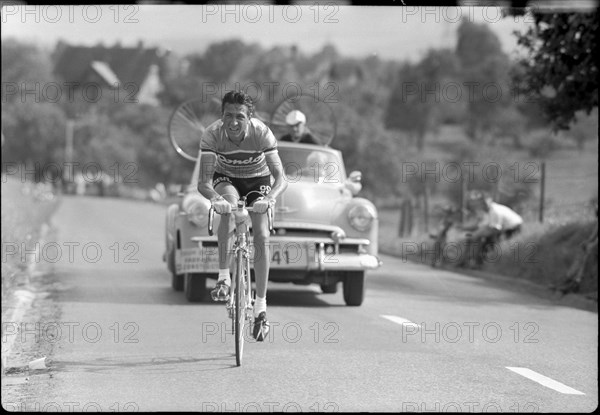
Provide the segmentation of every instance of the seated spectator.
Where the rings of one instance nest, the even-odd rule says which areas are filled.
[[[509,239],[520,231],[523,220],[520,215],[508,207],[495,202],[489,196],[485,196],[479,192],[474,192],[470,198],[476,207],[479,220],[472,228],[473,233],[468,236],[467,241],[467,253],[473,253],[476,265],[481,265],[483,261],[483,257],[490,247],[502,238]],[[463,230],[469,230],[468,228],[463,226]]]
[[[490,228],[494,230],[498,233],[498,237],[504,237],[505,239],[509,239],[516,234],[520,232],[523,221],[521,216],[510,208],[504,205],[494,202],[491,197],[484,197],[482,205],[483,215],[482,220],[479,225],[479,228]]]
[[[311,134],[306,125],[306,117],[300,110],[294,110],[286,115],[286,123],[290,129],[290,133],[287,134],[280,138],[280,141],[286,141],[321,145],[321,142],[312,134]]]

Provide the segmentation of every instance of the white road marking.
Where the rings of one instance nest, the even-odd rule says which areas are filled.
[[[408,320],[401,317],[390,315],[380,315],[380,316],[393,322],[399,324],[403,326],[414,327],[420,329],[420,325],[412,322]]]
[[[512,371],[536,382],[542,385],[555,390],[559,392],[564,394],[585,395],[585,393],[581,392],[561,383],[527,368],[515,367],[505,367]]]

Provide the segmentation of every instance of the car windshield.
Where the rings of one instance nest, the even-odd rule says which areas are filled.
[[[284,167],[284,171],[289,181],[309,180],[326,183],[343,183],[345,179],[345,171],[343,163],[339,157],[334,153],[327,151],[323,151],[312,148],[302,149],[295,147],[286,148],[280,145],[278,151]]]

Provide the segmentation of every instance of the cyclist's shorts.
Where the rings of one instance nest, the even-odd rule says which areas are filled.
[[[220,183],[228,183],[234,186],[238,192],[240,196],[246,196],[246,202],[247,206],[251,206],[258,198],[265,196],[271,191],[271,175],[253,178],[234,178],[215,172],[213,176],[213,187],[216,187]]]

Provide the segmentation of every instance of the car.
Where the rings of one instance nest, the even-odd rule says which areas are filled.
[[[323,293],[336,293],[339,284],[343,284],[343,298],[347,306],[361,306],[365,296],[365,273],[382,265],[378,255],[378,211],[373,203],[357,195],[361,188],[360,172],[355,171],[347,175],[341,152],[328,146],[279,141],[277,146],[289,187],[276,200],[273,231],[270,240],[270,282],[285,282],[302,285],[319,284]],[[195,167],[189,184],[183,187],[178,202],[168,206],[166,214],[166,248],[164,259],[171,274],[172,289],[184,292],[187,300],[192,302],[209,300],[207,280],[217,278],[218,269],[217,236],[209,236],[207,227],[210,202],[196,190],[200,167],[200,156],[195,158]],[[219,215],[215,215],[214,227],[218,227]]]

